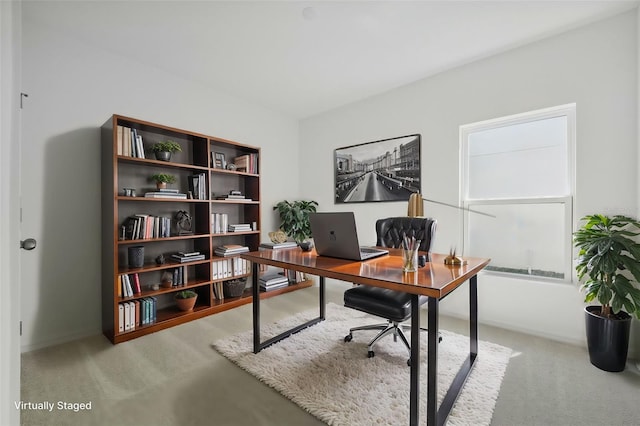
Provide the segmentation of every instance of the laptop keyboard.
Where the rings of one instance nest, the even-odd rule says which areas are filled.
[[[363,247],[360,247],[360,252],[363,253],[379,253],[380,251],[379,249]]]

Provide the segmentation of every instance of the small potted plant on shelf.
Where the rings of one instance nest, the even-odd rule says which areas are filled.
[[[158,142],[151,147],[154,152],[157,160],[166,161],[170,161],[172,153],[177,152],[181,152],[182,150],[181,146],[177,143],[171,140],[164,141]]]
[[[166,188],[168,183],[169,184],[174,183],[176,180],[175,176],[168,174],[162,173],[158,173],[160,174],[155,174],[151,176],[150,175],[150,180],[155,181],[158,189],[162,189]]]
[[[176,293],[174,297],[178,308],[183,311],[192,311],[195,305],[197,298],[197,292],[190,290],[183,290]]]
[[[300,246],[303,251],[310,251],[313,245],[310,239],[311,235],[311,231],[309,219],[309,213],[316,212],[317,202],[300,200],[292,202],[285,200],[276,204],[272,210],[277,210],[281,221],[280,228]]]
[[[598,301],[600,306],[585,306],[586,333],[590,360],[593,365],[605,371],[617,372],[625,370],[630,334],[631,314],[640,318],[640,244],[636,242],[640,231],[640,223],[635,219],[620,215],[610,217],[597,214],[585,216],[582,220],[586,222],[574,234],[574,245],[579,251],[576,267],[577,277],[582,283],[581,288],[585,293],[585,302]]]

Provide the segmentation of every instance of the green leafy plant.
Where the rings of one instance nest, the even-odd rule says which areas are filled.
[[[602,306],[600,315],[607,318],[614,318],[617,313],[623,310],[640,318],[640,290],[638,286],[640,279],[640,245],[635,240],[640,233],[640,223],[635,219],[626,216],[618,215],[612,217],[596,214],[583,217],[584,225],[574,233],[574,246],[579,249],[579,256],[577,261],[576,270],[578,278],[582,283],[581,288],[585,293],[585,302],[590,302],[597,299]]]
[[[152,150],[155,152],[180,152],[182,151],[181,146],[177,143],[171,140],[167,140],[165,141],[157,142],[152,146]]]
[[[158,183],[174,183],[176,180],[175,176],[168,174],[161,173],[159,174],[155,174],[151,176],[150,175],[150,180],[154,181]]]
[[[272,210],[277,210],[281,221],[280,228],[290,237],[294,239],[298,243],[303,241],[311,236],[311,232],[309,218],[309,213],[316,212],[316,208],[318,204],[316,201],[308,201],[300,200],[292,202],[285,200],[276,204]]]
[[[197,294],[195,291],[189,290],[183,290],[176,293],[175,296],[176,299],[186,299],[193,298],[197,296]]]

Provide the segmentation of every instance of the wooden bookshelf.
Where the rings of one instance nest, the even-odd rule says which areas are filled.
[[[251,302],[250,290],[238,298],[216,298],[213,289],[215,283],[235,278],[249,278],[251,270],[249,264],[244,271],[232,270],[226,278],[214,276],[214,263],[222,258],[215,255],[215,249],[220,245],[235,244],[248,246],[251,251],[257,250],[260,243],[260,148],[232,141],[114,114],[102,127],[102,242],[103,246],[102,313],[103,334],[115,344]],[[144,193],[157,190],[149,178],[154,173],[167,173],[176,176],[176,182],[169,187],[188,195],[190,175],[204,174],[203,197],[182,199],[176,198],[146,198]],[[171,228],[164,237],[149,233],[145,238],[127,239],[127,231],[122,228],[128,218],[137,215],[170,218]],[[145,324],[141,321],[127,330],[120,330],[119,305],[132,302],[140,305],[155,300],[155,319]],[[169,139],[178,143],[183,151],[174,153],[169,162],[156,160],[151,148],[154,143]],[[199,295],[194,311],[184,312],[178,310],[173,299],[176,292],[186,289],[193,290]],[[229,224],[251,223],[251,231],[234,232],[213,231],[213,213],[226,215]],[[168,288],[161,287],[160,282],[163,273],[184,266],[182,272],[187,278],[184,285]],[[250,160],[251,170],[237,170],[216,167],[216,158],[224,157],[227,164],[233,163],[234,158],[246,155]],[[123,296],[121,278],[125,274],[130,275],[137,274],[141,292]],[[179,236],[175,214],[180,211],[186,212],[191,216],[192,234]],[[144,265],[134,269],[128,265],[128,249],[134,246],[144,246]],[[172,261],[170,255],[179,251],[203,253],[206,259],[183,263]],[[133,149],[123,141],[119,128],[134,129],[142,140]],[[265,298],[313,285],[309,281],[292,285],[283,291],[264,293]],[[227,194],[232,190],[240,191],[248,199],[220,200],[215,198]],[[124,196],[124,188],[134,189],[136,196]],[[165,264],[157,264],[155,260],[161,253],[166,259]]]

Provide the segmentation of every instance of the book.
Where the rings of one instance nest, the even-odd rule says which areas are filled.
[[[206,258],[205,254],[202,254],[194,256],[182,256],[175,254],[174,254],[170,256],[172,259],[180,262],[181,263],[195,261],[199,260],[203,260]]]
[[[220,196],[215,198],[217,199],[216,200],[221,201],[225,201],[244,202],[252,202],[253,200],[249,198],[232,198],[228,196]]]
[[[297,247],[297,243],[292,241],[288,241],[286,242],[281,243],[265,242],[260,244],[261,249],[262,248],[271,249],[276,250],[274,249],[292,248]]]
[[[260,284],[260,289],[265,292],[266,292],[285,287],[287,287],[289,284],[287,280],[286,282],[284,282],[273,285],[265,286],[267,285]]]
[[[249,248],[248,247],[244,247],[242,248],[229,250],[221,249],[223,248],[218,248],[214,251],[216,255],[221,256],[230,256],[240,254],[240,253],[249,252]]]
[[[140,294],[141,292],[141,288],[140,281],[138,273],[134,273],[133,275],[133,279],[134,287],[133,289],[136,294]]]
[[[288,283],[288,279],[286,276],[279,273],[268,273],[259,278],[260,283],[265,285],[268,286],[281,283],[286,282]]]
[[[252,229],[250,224],[229,224],[227,228],[229,232],[242,232],[251,231]]]
[[[192,256],[198,255],[202,254],[198,251],[188,252],[179,251],[178,254],[178,255],[183,256]]]
[[[145,195],[146,198],[161,198],[182,199],[186,199],[187,195],[183,193],[163,192],[165,191],[159,192],[161,191],[152,191],[150,192],[146,192]]]

